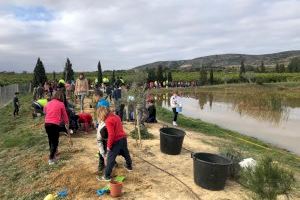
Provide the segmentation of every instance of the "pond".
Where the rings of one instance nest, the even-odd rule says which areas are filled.
[[[180,101],[183,106],[182,114],[186,116],[201,120],[218,125],[224,128],[236,131],[242,134],[257,138],[263,141],[288,150],[300,155],[300,98],[293,98],[284,96],[279,94],[260,91],[252,93],[247,92],[243,93],[239,92],[238,93],[225,91],[221,92],[201,92],[197,92],[180,94]],[[160,105],[171,110],[169,99],[171,94],[162,94],[157,97]]]

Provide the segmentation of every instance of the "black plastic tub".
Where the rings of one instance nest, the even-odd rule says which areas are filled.
[[[211,190],[223,190],[225,186],[225,184],[229,174],[229,168],[232,163],[231,160],[219,155],[208,153],[192,153],[193,162],[194,170],[194,182],[198,185],[206,189]]]
[[[176,155],[180,154],[184,138],[185,134],[185,132],[179,129],[173,128],[165,127],[160,129],[160,146],[161,152],[170,155]]]

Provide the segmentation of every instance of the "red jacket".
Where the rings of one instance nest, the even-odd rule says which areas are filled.
[[[79,116],[79,120],[78,118],[79,123],[87,123],[91,124],[92,122],[92,118],[91,114],[87,113],[81,113],[77,116]]]
[[[107,148],[110,149],[112,148],[113,144],[120,140],[121,139],[126,137],[125,130],[124,132],[120,117],[114,114],[109,114],[105,121],[106,127],[107,127],[108,135]]]
[[[44,107],[45,117],[45,123],[49,123],[59,125],[62,123],[68,124],[69,122],[68,116],[63,102],[62,102],[58,100],[54,99],[47,103],[48,104]]]

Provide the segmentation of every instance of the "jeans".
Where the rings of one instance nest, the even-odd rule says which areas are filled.
[[[15,116],[19,114],[19,107],[20,106],[16,105],[14,107],[14,114],[13,112],[14,116]]]
[[[82,113],[84,110],[84,99],[86,95],[86,93],[80,93],[78,94],[80,101],[80,109]]]
[[[177,121],[178,111],[177,113],[176,108],[172,108],[174,116],[173,121],[177,122],[175,121]]]
[[[51,160],[55,158],[55,153],[56,153],[59,142],[59,133],[61,128],[58,125],[54,124],[45,124],[45,128],[48,136],[49,148],[50,151],[49,158]]]
[[[127,138],[123,138],[114,143],[112,148],[107,154],[107,165],[105,171],[105,177],[107,178],[111,178],[111,173],[114,166],[116,162],[115,161],[116,157],[119,155],[123,156],[125,158],[127,167],[130,168],[132,167],[132,162],[127,145]]]

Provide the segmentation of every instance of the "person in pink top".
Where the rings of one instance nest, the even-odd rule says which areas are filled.
[[[64,100],[64,95],[62,91],[57,91],[50,102],[46,105],[44,109],[45,117],[45,127],[48,137],[49,145],[50,149],[49,162],[48,160],[49,165],[51,165],[55,164],[56,160],[56,154],[58,146],[59,140],[59,133],[61,129],[60,124],[65,124],[67,129],[68,129],[69,125],[69,121],[67,113],[63,102]],[[71,144],[71,139],[70,142]]]

